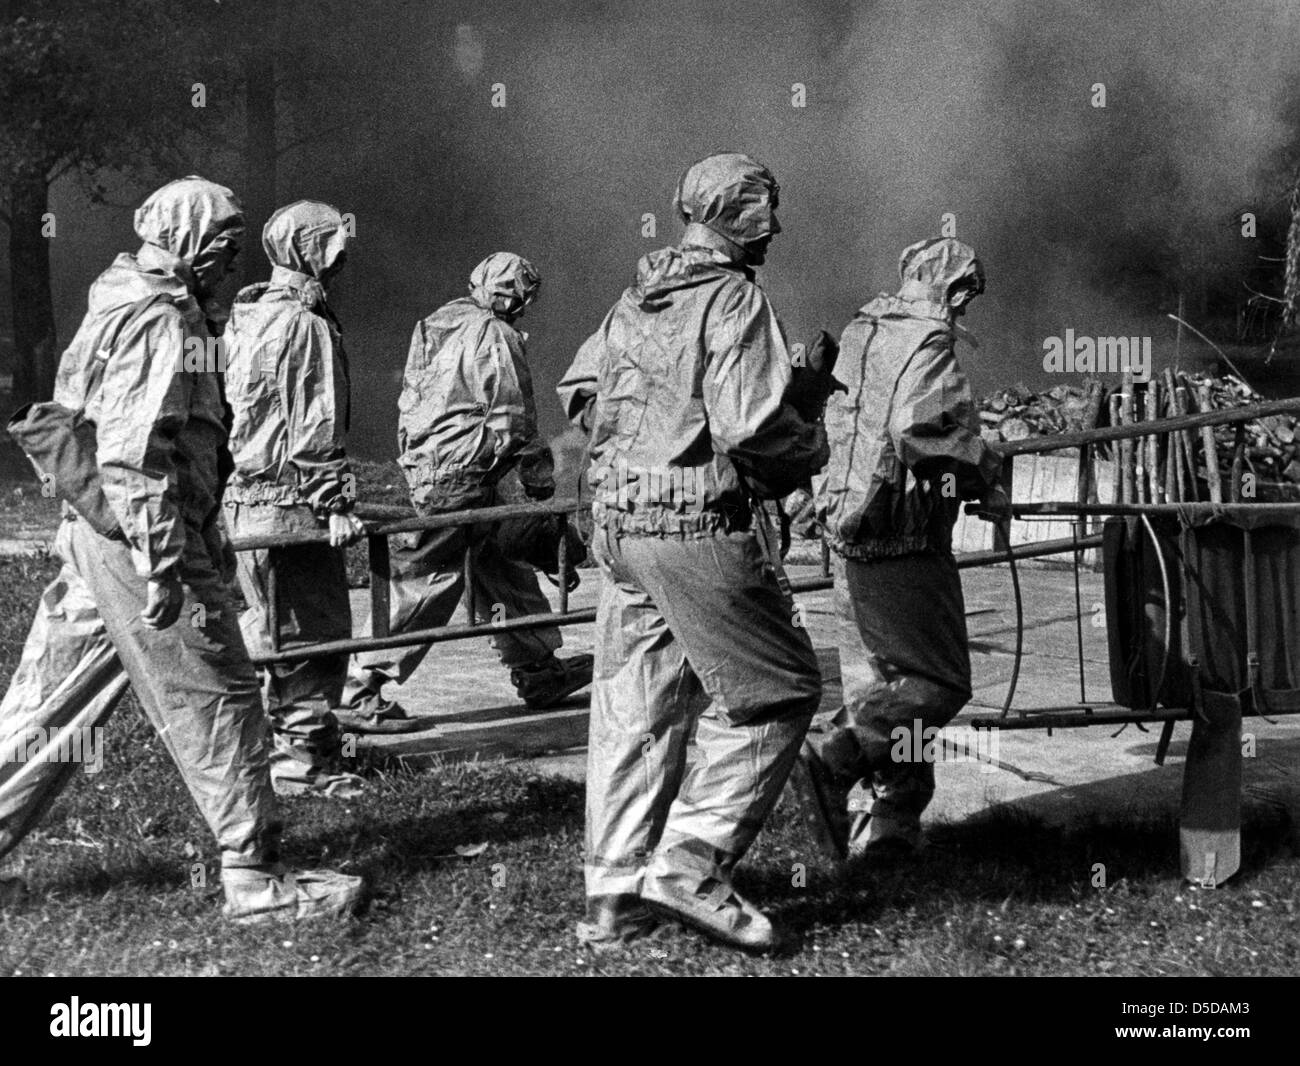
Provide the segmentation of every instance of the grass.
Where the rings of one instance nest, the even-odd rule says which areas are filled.
[[[130,696],[109,725],[102,773],[77,776],[42,824],[11,857],[9,871],[23,874],[33,894],[0,912],[0,974],[320,975],[445,974],[1110,974],[1294,974],[1300,952],[1300,866],[1287,847],[1288,825],[1264,808],[1249,811],[1243,874],[1216,893],[1188,889],[1177,878],[1177,835],[1170,822],[1082,823],[1067,833],[997,808],[978,821],[934,827],[927,850],[913,863],[847,874],[833,870],[811,850],[791,810],[781,807],[738,874],[738,885],[791,931],[792,947],[778,956],[750,958],[678,930],[616,958],[591,958],[576,947],[572,926],[582,917],[582,786],[506,764],[448,765],[426,772],[375,771],[368,796],[344,805],[314,799],[286,804],[286,857],[297,866],[328,866],[366,874],[376,894],[361,919],[325,925],[236,927],[221,921],[213,844],[160,744]],[[0,559],[0,682],[6,682],[16,663],[39,589],[56,570],[50,558]],[[1097,863],[1105,865],[1106,887],[1093,886]],[[205,883],[191,887],[197,863]]]
[[[42,496],[39,483],[33,479],[16,482],[6,482],[0,479],[0,539],[14,539],[33,540],[38,543],[45,540],[52,541],[60,518],[60,507],[58,499]]]

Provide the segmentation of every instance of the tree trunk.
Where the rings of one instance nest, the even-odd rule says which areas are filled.
[[[49,209],[49,187],[42,173],[34,172],[15,178],[11,184],[9,254],[15,357],[12,401],[15,407],[30,402],[49,399],[52,394],[57,358],[48,237],[43,234],[44,216]]]
[[[273,0],[261,0],[252,16],[258,29],[245,61],[246,119],[245,163],[246,171],[244,198],[247,225],[242,274],[244,285],[269,278],[270,266],[262,252],[260,243],[262,228],[276,206],[277,188],[277,142],[275,68],[275,44],[277,37],[277,3]]]

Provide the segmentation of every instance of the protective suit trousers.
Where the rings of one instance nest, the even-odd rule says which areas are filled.
[[[146,629],[138,619],[146,598],[146,581],[135,573],[127,545],[98,535],[82,520],[64,520],[55,543],[64,567],[43,593],[19,665],[0,708],[0,751],[9,752],[18,738],[44,738],[40,752],[28,746],[25,761],[0,763],[0,857],[13,848],[38,823],[78,767],[52,758],[73,732],[103,726],[130,682],[219,845],[224,868],[260,866],[277,861],[281,823],[268,772],[268,737],[255,673],[249,661],[228,592],[220,580],[197,531],[189,529],[182,565],[184,604],[178,622],[160,633]]]
[[[586,892],[589,897],[638,893],[651,854],[680,848],[695,855],[708,854],[724,877],[746,852],[778,799],[821,695],[821,676],[808,634],[795,624],[794,602],[779,586],[775,570],[752,532],[730,533],[695,540],[616,535],[597,528],[593,548],[603,577],[598,613],[587,777]],[[695,750],[688,761],[688,743],[694,731]]]
[[[845,560],[845,574],[852,614],[863,643],[866,660],[856,660],[865,678],[847,687],[844,706],[829,723],[817,722],[808,739],[835,772],[861,780],[870,796],[865,809],[871,820],[859,819],[852,844],[857,847],[890,837],[914,844],[919,838],[921,814],[934,795],[934,746],[922,742],[948,723],[971,698],[971,672],[960,575],[951,552],[930,552],[869,561]]]
[[[421,531],[391,538],[390,633],[448,625],[465,591],[464,562],[468,553],[471,568],[474,617],[480,623],[551,612],[550,604],[539,585],[535,571],[527,564],[503,558],[492,539],[489,526]],[[353,657],[343,698],[344,707],[359,708],[378,697],[386,681],[405,682],[428,654],[430,644],[363,652]],[[491,641],[508,670],[549,659],[562,644],[559,628],[494,634]]]
[[[346,639],[351,637],[351,617],[344,553],[325,544],[309,544],[238,553],[237,562],[239,585],[248,607],[240,619],[248,647],[269,650],[270,612],[270,568],[274,565],[278,628],[281,643]],[[310,781],[313,777],[335,770],[340,750],[340,730],[332,709],[339,704],[347,668],[346,653],[264,667],[264,697],[273,728],[272,775],[276,780]],[[244,508],[227,506],[234,536],[253,533],[250,523],[239,517]]]

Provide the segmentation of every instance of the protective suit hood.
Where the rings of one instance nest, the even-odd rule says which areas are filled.
[[[532,263],[517,254],[497,251],[481,261],[470,274],[469,289],[471,298],[481,307],[499,315],[519,315],[535,298],[541,286],[540,275]]]
[[[236,239],[242,236],[244,225],[243,207],[230,189],[194,175],[171,182],[155,191],[137,210],[134,217],[135,231],[145,244],[168,253],[187,265],[219,238]]]
[[[695,247],[683,248],[669,247],[646,254],[638,262],[636,279],[631,289],[639,305],[646,309],[653,309],[664,304],[671,293],[703,284],[715,279],[724,271],[739,272],[752,279],[752,273],[720,253],[707,249]]]
[[[159,295],[166,295],[181,311],[197,308],[188,288],[184,265],[179,259],[153,246],[146,246],[136,255],[123,253],[92,283],[88,298],[88,310],[91,315],[102,315],[116,309]]]
[[[955,287],[971,285],[977,295],[985,290],[985,277],[982,265],[971,247],[953,238],[933,238],[915,243],[904,250],[900,256],[899,269],[902,285],[897,296],[903,300],[933,303],[945,307],[951,307],[951,296]]]
[[[280,267],[317,280],[330,269],[347,249],[351,240],[343,216],[335,207],[321,202],[301,200],[280,208],[270,216],[262,233],[262,247],[273,266]]]
[[[778,231],[773,214],[778,206],[779,186],[770,171],[760,163],[741,153],[722,153],[707,157],[688,168],[679,181],[674,198],[674,205],[685,222],[704,226],[741,247],[767,237]]]

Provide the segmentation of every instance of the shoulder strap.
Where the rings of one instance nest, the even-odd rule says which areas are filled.
[[[170,301],[170,297],[164,293],[156,293],[134,303],[128,314],[124,316],[112,332],[111,339],[102,341],[97,351],[93,353],[88,376],[87,387],[83,402],[83,410],[98,392],[101,385],[105,367],[126,327],[140,318],[146,310],[163,301]]]

